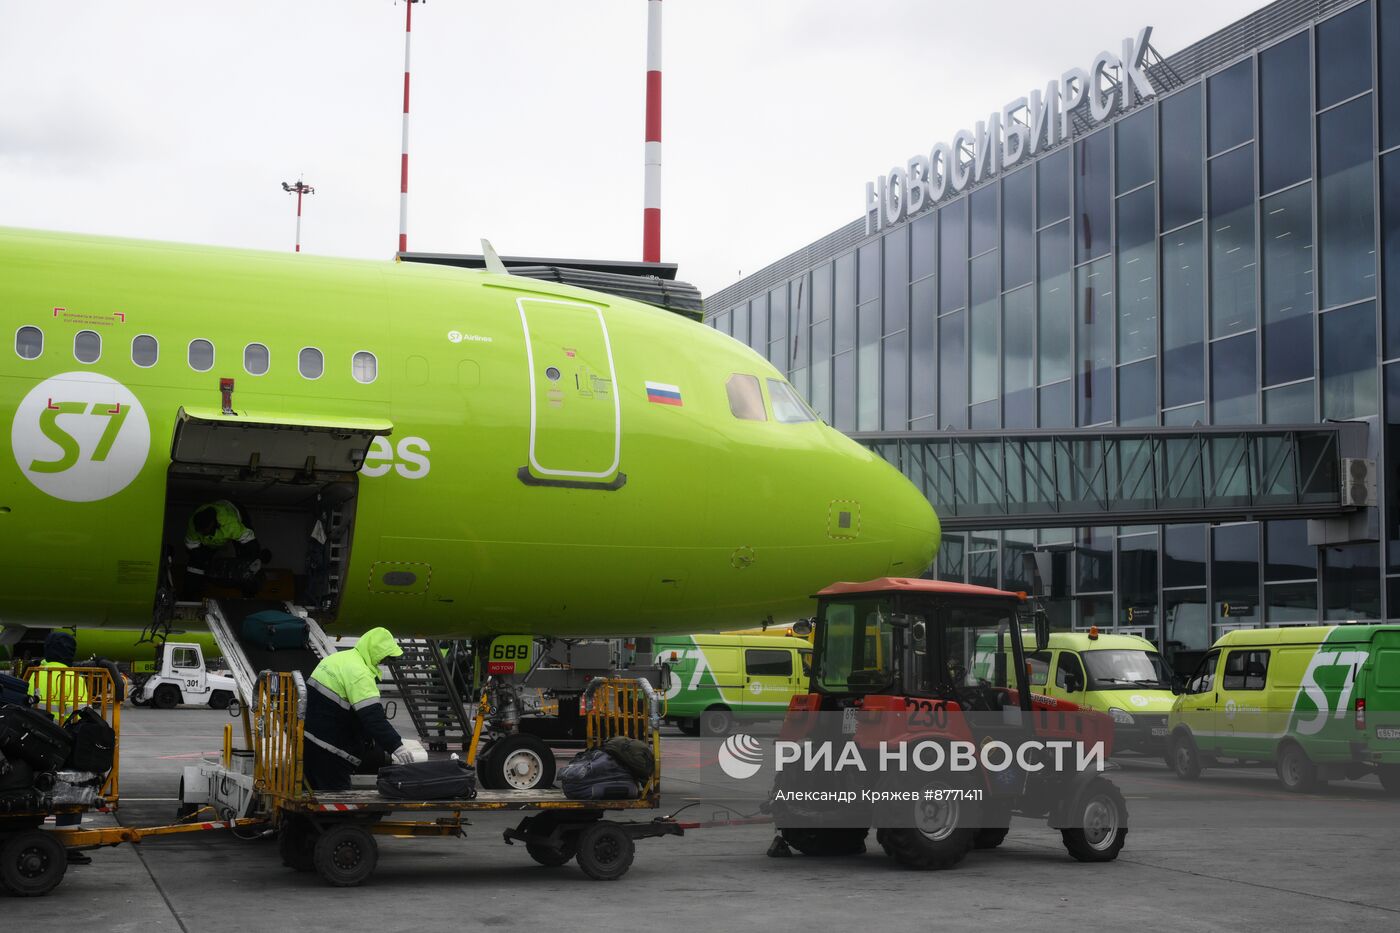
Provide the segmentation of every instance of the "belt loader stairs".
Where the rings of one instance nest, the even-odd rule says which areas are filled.
[[[387,662],[401,702],[410,715],[421,741],[431,751],[446,751],[454,747],[465,751],[471,737],[473,723],[458,691],[452,669],[443,653],[444,644],[432,639],[402,638],[397,641],[404,654]]]

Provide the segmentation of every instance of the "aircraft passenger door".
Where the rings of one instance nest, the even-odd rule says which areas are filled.
[[[745,704],[760,707],[766,707],[778,704],[787,705],[795,675],[794,650],[785,648],[745,648],[744,653],[745,675]]]
[[[550,299],[521,298],[517,301],[522,325],[529,373],[530,416],[527,466],[520,468],[519,477],[526,484],[615,489],[626,481],[619,470],[621,449],[621,412],[610,340],[602,308],[592,304]]]
[[[191,698],[207,693],[207,677],[200,648],[196,645],[174,647],[171,652],[171,676],[178,682],[187,703]]]

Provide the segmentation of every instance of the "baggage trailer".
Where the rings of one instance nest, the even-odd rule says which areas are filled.
[[[531,859],[554,867],[575,859],[584,873],[597,880],[614,880],[625,874],[633,861],[636,839],[684,834],[674,820],[623,821],[603,819],[609,811],[657,809],[660,804],[660,766],[659,713],[651,689],[633,679],[598,679],[585,694],[587,747],[596,748],[615,735],[647,741],[658,765],[635,799],[573,801],[554,788],[523,790],[480,790],[474,798],[453,800],[403,800],[384,798],[374,790],[314,791],[305,785],[302,755],[307,688],[300,672],[267,672],[259,676],[253,705],[248,751],[234,751],[231,740],[232,725],[225,726],[225,749],[221,760],[186,768],[181,799],[188,809],[211,805],[227,821],[261,820],[279,834],[279,848],[284,864],[298,871],[315,871],[332,886],[359,885],[371,875],[378,860],[377,834],[414,838],[464,835],[470,812],[522,811],[531,813],[502,835],[506,843],[523,842]]]

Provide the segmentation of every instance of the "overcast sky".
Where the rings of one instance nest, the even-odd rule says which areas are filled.
[[[311,253],[388,258],[396,248],[404,7],[402,0],[188,0],[182,3],[0,0],[0,224],[269,249],[291,249],[294,230],[293,198],[279,184],[302,176],[318,190],[306,205],[302,247]],[[1257,0],[915,2],[907,0],[665,0],[662,255],[708,295],[861,215],[863,183],[1059,74],[1152,24],[1154,46],[1167,55],[1263,5]],[[641,254],[646,0],[434,0],[414,8],[409,246],[416,251],[477,252],[484,236],[503,254],[639,260]]]

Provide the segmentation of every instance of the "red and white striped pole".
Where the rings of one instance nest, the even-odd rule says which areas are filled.
[[[661,202],[661,71],[662,49],[662,0],[648,0],[646,99],[644,222],[643,243],[643,262],[660,262]]]
[[[300,179],[294,184],[282,183],[283,190],[290,193],[294,192],[297,196],[295,252],[300,252],[300,237],[302,210],[302,200],[304,194],[315,194],[315,188]]]
[[[405,54],[403,88],[403,107],[401,161],[401,178],[398,251],[407,252],[408,156],[410,76],[411,13],[413,4],[423,0],[405,0],[406,11],[405,30]]]

